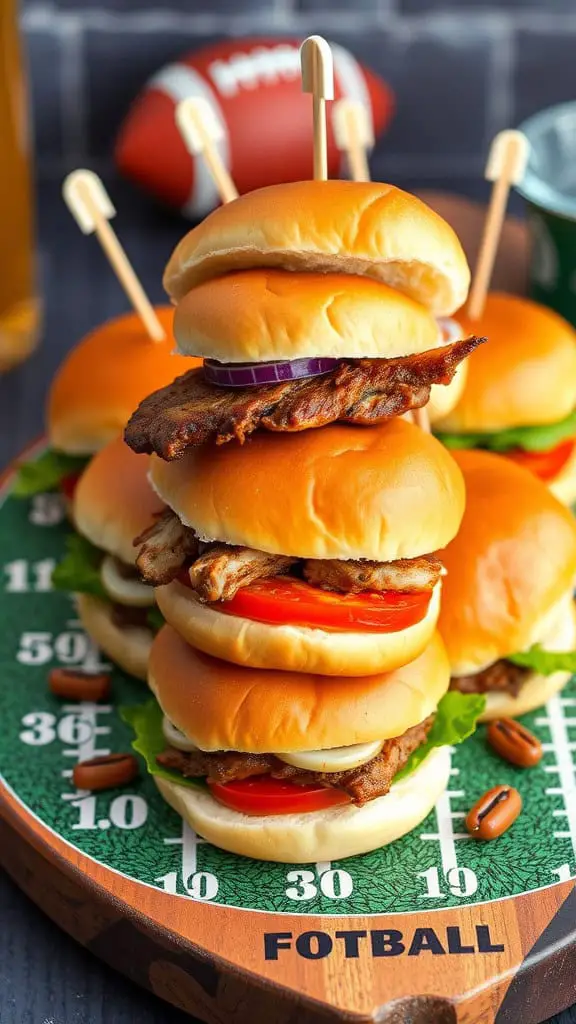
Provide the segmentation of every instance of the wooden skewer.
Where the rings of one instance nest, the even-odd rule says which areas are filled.
[[[523,132],[512,130],[499,132],[492,142],[485,171],[485,178],[494,183],[487,215],[478,259],[467,306],[467,314],[471,320],[479,320],[483,313],[503,224],[509,194],[511,186],[520,182],[523,178],[529,155],[529,143]]]
[[[310,36],[301,44],[300,53],[302,84],[303,91],[313,94],[313,175],[315,180],[328,180],[327,157],[326,101],[334,98],[334,81],[332,52],[326,40],[319,36]]]
[[[224,136],[223,127],[209,102],[204,97],[190,97],[180,102],[176,108],[176,122],[189,153],[193,155],[201,154],[214,180],[223,205],[238,198],[238,192],[232,179],[223,162],[218,149],[218,143]]]
[[[369,111],[362,102],[346,99],[342,99],[333,104],[333,126],[336,144],[339,149],[346,152],[351,178],[355,181],[370,181],[370,172],[368,162],[368,152],[374,145],[373,128]]]
[[[84,169],[78,169],[69,174],[63,182],[62,193],[67,205],[83,233],[88,234],[95,232],[119,281],[140,318],[151,340],[158,343],[166,339],[166,333],[109,221],[115,215],[116,211],[100,178],[94,172]]]

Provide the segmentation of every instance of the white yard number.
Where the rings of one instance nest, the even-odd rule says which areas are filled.
[[[446,871],[446,883],[451,895],[458,897],[469,897],[475,894],[479,885],[476,874],[469,868],[455,866]],[[427,898],[434,899],[441,898],[445,895],[442,889],[442,884],[440,880],[440,873],[438,867],[432,867],[425,871],[418,873],[417,877],[425,879],[427,888],[426,892],[421,898]]]
[[[341,869],[334,869],[323,872],[318,880],[316,873],[310,870],[296,870],[288,872],[286,878],[287,882],[292,883],[285,891],[288,898],[297,901],[307,901],[312,899],[317,895],[319,886],[321,893],[329,899],[344,899],[350,896],[353,890],[353,882],[349,873]]]
[[[19,737],[22,742],[31,746],[42,746],[50,744],[57,738],[63,743],[72,744],[81,744],[87,742],[92,736],[92,724],[79,713],[73,713],[63,716],[58,723],[54,713],[32,711],[22,718],[21,723],[25,728],[21,731]]]
[[[38,666],[46,664],[55,657],[61,664],[78,664],[86,658],[90,650],[90,643],[86,635],[80,632],[67,631],[55,636],[48,632],[37,632],[32,631],[21,634],[19,649],[16,655],[16,660],[23,665],[32,666]]]
[[[60,494],[46,493],[44,494],[38,494],[33,496],[31,508],[29,515],[29,521],[35,525],[40,526],[51,526],[60,523],[64,518],[65,513],[64,504]]]
[[[183,887],[188,896],[197,901],[210,901],[217,895],[219,886],[216,876],[209,872],[201,871],[196,871],[183,880]],[[154,880],[161,885],[164,890],[173,895],[178,895],[178,871],[173,871]]]
[[[34,592],[38,593],[47,592],[52,589],[51,577],[56,563],[54,559],[50,558],[31,563],[24,559],[17,559],[5,565],[3,571],[6,578],[5,589],[6,593],[23,593]]]
[[[71,826],[73,830],[86,830],[107,829],[112,825],[122,830],[134,830],[144,825],[147,819],[148,809],[145,799],[140,796],[129,794],[123,794],[113,799],[107,812],[108,816],[97,820],[96,816],[97,808],[97,797],[93,795],[84,797],[71,801],[71,805],[79,810],[79,821]]]

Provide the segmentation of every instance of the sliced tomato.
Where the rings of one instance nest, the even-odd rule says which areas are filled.
[[[224,783],[208,782],[212,794],[219,802],[232,809],[251,815],[273,815],[297,813],[320,810],[333,806],[350,802],[350,797],[342,791],[316,784],[306,785],[297,785],[288,781],[276,780],[269,776],[265,775]]]
[[[81,472],[74,472],[63,477],[60,482],[60,490],[68,500],[72,500],[78,483],[82,474]]]
[[[384,632],[396,632],[418,623],[425,617],[431,597],[431,591],[408,592],[386,591],[381,593],[343,594],[323,590],[296,579],[276,577],[257,581],[241,589],[231,600],[213,605],[217,610],[264,623],[299,625],[337,631]]]
[[[544,481],[551,480],[557,475],[572,456],[576,443],[576,439],[569,439],[547,451],[535,452],[518,449],[513,449],[505,453],[506,457],[511,459],[517,464],[523,466]]]

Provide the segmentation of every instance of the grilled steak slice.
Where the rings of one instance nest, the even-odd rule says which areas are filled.
[[[323,560],[308,560],[304,563],[303,572],[305,579],[311,584],[327,590],[347,593],[376,592],[388,590],[406,591],[415,590],[432,590],[442,574],[443,568],[441,561],[434,556],[429,555],[410,559],[402,559],[392,562]]]
[[[523,684],[531,673],[532,670],[514,664],[502,658],[480,672],[471,675],[451,678],[450,689],[465,693],[507,692],[513,696],[517,696]]]
[[[176,577],[187,560],[196,557],[199,552],[199,542],[193,530],[183,525],[177,515],[170,509],[166,509],[153,524],[134,539],[133,544],[141,547],[136,560],[136,566],[145,582],[157,586],[167,583]]]
[[[130,606],[117,603],[113,603],[111,619],[113,624],[120,629],[139,628],[150,629],[149,618],[150,608]]]
[[[250,388],[222,388],[207,382],[201,369],[193,370],[146,398],[130,418],[125,433],[126,442],[137,452],[154,452],[167,461],[179,458],[190,447],[213,441],[220,445],[234,439],[241,443],[259,427],[274,431],[298,431],[340,421],[361,424],[381,423],[428,402],[431,384],[450,382],[459,363],[486,339],[471,337],[419,354],[391,359],[345,360],[334,370],[324,376]]]
[[[223,783],[269,773],[273,778],[286,779],[301,785],[319,783],[325,786],[341,789],[349,795],[353,803],[359,806],[388,792],[395,775],[405,764],[412,753],[426,738],[435,718],[432,714],[425,721],[410,729],[401,736],[387,740],[379,754],[365,765],[352,770],[332,773],[310,772],[285,764],[273,755],[265,754],[248,754],[233,752],[183,752],[171,747],[158,756],[157,760],[162,766],[176,771],[186,777],[206,777],[211,781]]]
[[[239,590],[258,579],[279,575],[285,572],[299,560],[287,556],[271,554],[250,548],[224,545],[215,545],[198,558],[191,567],[189,574],[192,587],[201,601],[207,603],[230,600]]]

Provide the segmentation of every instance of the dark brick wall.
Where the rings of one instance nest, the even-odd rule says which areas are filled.
[[[390,82],[397,95],[397,115],[389,133],[380,143],[373,159],[373,174],[418,182],[478,180],[489,140],[500,128],[513,126],[532,112],[553,103],[576,98],[576,0],[382,0],[102,0],[97,5],[84,0],[56,0],[52,3],[26,0],[22,19],[30,56],[39,168],[57,174],[81,162],[105,169],[115,131],[133,95],[152,72],[184,51],[220,37],[250,34],[293,34],[300,37],[315,32],[342,43]]]

